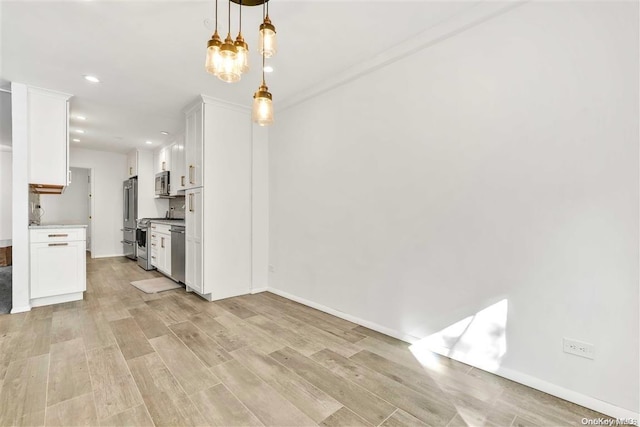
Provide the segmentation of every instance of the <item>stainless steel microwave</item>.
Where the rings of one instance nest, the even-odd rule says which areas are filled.
[[[156,174],[155,181],[155,195],[161,197],[170,195],[170,175],[169,171],[164,171]]]

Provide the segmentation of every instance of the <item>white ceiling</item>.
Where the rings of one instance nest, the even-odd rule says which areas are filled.
[[[204,67],[206,43],[212,32],[214,1],[83,1],[4,1],[0,2],[1,44],[0,80],[14,81],[73,94],[71,113],[87,116],[86,123],[72,119],[72,129],[79,126],[86,131],[75,146],[112,151],[126,152],[135,147],[150,148],[144,141],[151,140],[157,146],[171,139],[159,133],[165,130],[174,134],[183,128],[181,109],[201,93],[248,106],[260,82],[260,58],[256,51],[257,29],[261,19],[261,7],[243,7],[243,34],[252,52],[250,72],[239,83],[227,84],[206,73]],[[270,14],[278,33],[279,52],[271,62],[276,72],[267,75],[267,84],[273,94],[277,120],[278,103],[390,48],[461,12],[478,2],[380,1],[293,1],[271,0]],[[227,1],[219,0],[219,31],[226,34]],[[83,79],[86,74],[97,75],[103,82],[93,85]],[[237,35],[237,17],[232,22],[232,36]],[[233,5],[232,13],[237,14],[237,6]]]

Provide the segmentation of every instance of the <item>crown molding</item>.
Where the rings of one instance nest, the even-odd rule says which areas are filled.
[[[530,0],[509,0],[500,2],[488,1],[482,1],[467,9],[423,31],[411,39],[404,42],[400,45],[382,52],[369,60],[349,68],[336,76],[305,89],[287,98],[279,103],[279,110],[284,111],[319,95],[334,89],[422,50],[437,44],[506,13],[528,2]]]

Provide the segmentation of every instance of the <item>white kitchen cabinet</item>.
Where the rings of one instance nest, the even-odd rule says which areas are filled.
[[[29,157],[30,166],[29,173],[29,183],[51,186],[64,187],[70,183],[69,162],[69,122],[68,101],[71,95],[32,87],[28,87],[28,123]]]
[[[203,230],[203,217],[204,213],[203,198],[203,188],[190,189],[185,191],[185,286],[202,294],[206,293],[203,281],[203,246],[202,242]]]
[[[32,228],[30,232],[30,294],[32,307],[77,300],[81,300],[86,289],[86,228],[79,227],[54,229]]]
[[[171,240],[170,225],[151,222],[151,264],[161,272],[171,277]]]
[[[162,147],[156,150],[155,157],[156,161],[155,168],[155,173],[158,173],[166,171],[170,171],[171,167],[171,149],[168,145],[167,147]]]
[[[194,291],[204,298],[211,301],[249,293],[251,289],[252,260],[251,245],[251,203],[252,127],[250,111],[202,95],[196,103],[185,110],[186,127],[185,146],[187,171],[185,247],[185,282],[187,289]],[[207,220],[203,221],[205,213]]]
[[[138,150],[133,150],[128,153],[127,158],[127,173],[129,178],[135,177],[138,176]]]
[[[187,179],[185,170],[186,168],[184,137],[179,135],[175,142],[170,146],[171,152],[170,190],[170,195],[174,196],[182,193],[186,189]]]
[[[186,117],[186,124],[184,141],[185,153],[186,189],[201,187],[203,184],[203,168],[204,146],[204,114],[205,104],[200,102],[185,111]]]

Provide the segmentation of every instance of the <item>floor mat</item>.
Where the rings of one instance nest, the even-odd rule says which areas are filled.
[[[137,288],[146,293],[155,293],[178,288],[182,286],[172,280],[165,277],[161,277],[159,278],[148,279],[144,280],[131,282],[131,286],[132,285]]]
[[[11,265],[6,267],[0,267],[0,314],[9,313],[12,307],[12,269]]]

